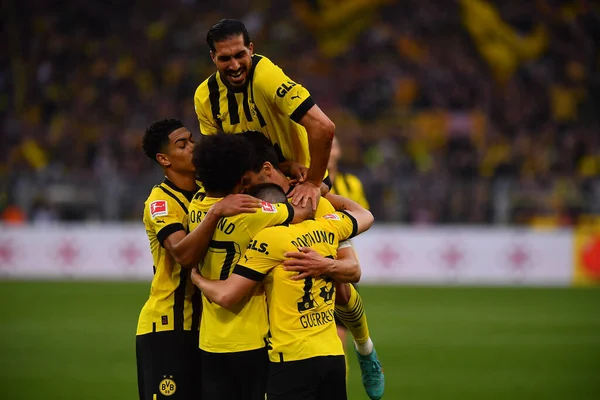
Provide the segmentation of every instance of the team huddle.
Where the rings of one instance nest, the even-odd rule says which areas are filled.
[[[370,336],[360,295],[352,284],[360,280],[360,268],[349,239],[371,227],[374,217],[361,204],[340,195],[342,186],[350,191],[351,183],[328,164],[335,126],[317,106],[306,89],[293,81],[266,57],[255,54],[246,27],[238,20],[222,20],[210,29],[206,39],[217,71],[198,87],[194,99],[202,136],[196,145],[189,130],[176,118],[155,122],[147,129],[142,146],[146,155],[164,168],[165,180],[153,188],[144,207],[144,221],[154,262],[154,274],[150,295],[140,313],[136,335],[139,398],[145,400],[164,398],[213,400],[314,399],[347,399],[344,347],[335,324],[344,325],[352,335],[366,391],[370,399],[381,399],[384,389],[384,376]]]

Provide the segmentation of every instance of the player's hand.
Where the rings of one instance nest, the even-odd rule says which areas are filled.
[[[255,197],[245,194],[235,194],[233,195],[229,195],[224,198],[213,206],[214,212],[221,217],[228,217],[243,213],[255,213],[261,206],[261,201]]]
[[[320,186],[317,186],[311,182],[306,181],[302,183],[297,185],[296,185],[288,196],[292,198],[292,204],[296,206],[300,204],[305,208],[309,200],[311,200],[313,210],[316,210],[321,191]]]
[[[283,262],[284,270],[299,272],[299,274],[292,277],[291,280],[301,280],[309,277],[318,278],[329,273],[334,263],[334,260],[323,256],[314,250],[308,247],[299,247],[297,252],[288,252],[283,255],[289,258]]]
[[[279,165],[283,165],[282,170],[290,179],[290,184],[294,185],[305,182],[308,172],[308,168],[301,164],[297,162],[293,161],[287,161]]]
[[[204,279],[200,273],[197,267],[193,267],[191,271],[191,279],[193,284],[199,288],[200,288],[202,280]]]

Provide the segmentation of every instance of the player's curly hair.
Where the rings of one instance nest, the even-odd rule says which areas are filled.
[[[240,183],[245,173],[250,170],[255,161],[256,156],[253,147],[245,137],[241,135],[219,133],[215,135],[202,136],[195,146],[193,157],[193,162],[196,169],[197,177],[207,192],[215,192],[221,194],[230,194],[238,183]]]
[[[269,162],[277,169],[279,169],[279,158],[276,149],[266,136],[262,133],[257,131],[246,131],[241,133],[242,136],[246,137],[255,150],[256,154],[255,161],[251,170],[257,173],[262,169],[264,162]]]
[[[169,135],[174,131],[185,126],[183,124],[180,120],[174,119],[164,119],[162,120],[153,122],[146,130],[142,142],[142,150],[149,158],[157,162],[156,157],[157,154],[163,151],[169,142]]]
[[[215,24],[207,33],[206,41],[211,51],[216,52],[215,42],[221,42],[234,36],[243,35],[244,46],[248,47],[250,44],[250,38],[246,27],[243,22],[235,19],[223,19]]]
[[[248,191],[248,194],[257,198],[261,200],[273,203],[283,203],[287,202],[287,198],[285,193],[282,188],[278,185],[274,183],[263,183],[252,186]]]

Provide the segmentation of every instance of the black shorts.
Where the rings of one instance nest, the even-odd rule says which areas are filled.
[[[241,352],[225,353],[213,353],[200,350],[201,366],[203,372],[202,377],[202,400],[264,400],[266,391],[269,367],[268,349],[264,348]]]
[[[267,388],[267,400],[347,400],[346,385],[346,371],[345,356],[325,356],[310,358],[305,360],[271,363]]]
[[[334,318],[336,326],[344,329],[347,330],[347,328],[342,321],[338,318],[337,314],[334,313]],[[358,285],[354,283],[351,283],[351,284],[358,292]]]
[[[172,400],[188,400],[200,398],[200,379],[201,373],[199,367],[199,331],[165,331],[136,336],[136,350],[139,398],[145,400],[167,399]]]

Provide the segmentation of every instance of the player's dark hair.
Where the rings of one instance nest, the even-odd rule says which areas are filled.
[[[283,203],[287,202],[287,198],[285,193],[282,188],[278,185],[273,183],[262,183],[251,187],[248,191],[248,194],[264,201],[275,203]]]
[[[277,152],[272,144],[269,140],[263,133],[256,131],[245,131],[240,134],[246,137],[253,147],[256,153],[255,162],[252,167],[252,170],[257,173],[262,169],[264,162],[269,162],[277,169],[279,169],[279,162]]]
[[[193,157],[193,163],[195,167],[198,180],[200,181],[207,192],[213,192],[221,194],[230,194],[238,183],[239,184],[245,173],[251,169],[255,159],[255,153],[252,146],[244,136],[231,134],[219,133],[215,135],[202,136],[195,146]]]
[[[208,32],[206,39],[206,41],[211,51],[216,52],[215,42],[220,42],[235,36],[243,35],[244,44],[247,48],[250,44],[250,38],[246,27],[241,21],[234,19],[223,19],[215,24]]]
[[[174,119],[164,119],[162,120],[153,122],[146,130],[142,142],[142,150],[149,158],[157,162],[156,157],[157,154],[163,151],[169,142],[169,135],[174,131],[185,126],[183,124],[180,120]]]

